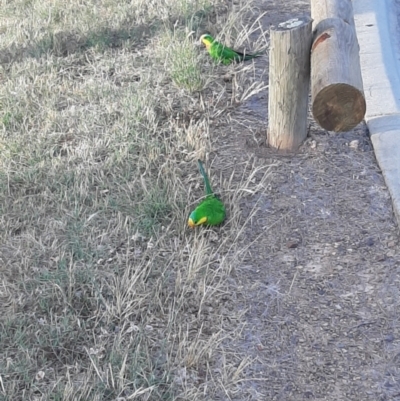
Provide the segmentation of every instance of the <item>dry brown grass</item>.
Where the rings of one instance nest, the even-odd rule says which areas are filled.
[[[1,262],[0,311],[0,400],[211,400],[215,392],[226,392],[239,381],[247,360],[234,365],[227,362],[216,368],[216,361],[224,360],[224,338],[238,334],[224,329],[226,318],[239,322],[242,311],[227,310],[227,281],[246,250],[237,245],[254,213],[243,219],[239,207],[241,200],[263,188],[270,174],[269,167],[255,169],[253,165],[227,166],[224,172],[212,167],[214,186],[226,202],[230,214],[227,222],[221,229],[190,231],[185,228],[188,213],[203,192],[196,166],[197,157],[208,157],[211,147],[209,126],[225,111],[262,89],[252,74],[253,65],[229,68],[232,83],[225,86],[219,70],[194,46],[200,31],[215,26],[226,39],[232,37],[236,45],[243,45],[260,25],[249,25],[244,18],[249,11],[248,1],[230,9],[209,0],[78,2],[23,0],[1,3],[0,42],[0,258]]]
[[[363,125],[348,133],[326,133],[310,121],[310,137],[296,154],[282,157],[265,147],[268,65],[266,56],[246,64],[225,67],[213,64],[195,42],[207,30],[228,44],[254,52],[266,48],[268,26],[308,11],[308,0],[248,2],[147,0],[73,2],[22,0],[0,2],[0,297],[0,400],[170,400],[292,401],[305,400],[400,400],[399,361],[400,349],[399,300],[400,248],[389,196]],[[187,230],[187,215],[204,193],[196,161],[200,156],[211,171],[212,185],[227,204],[228,218],[223,226],[213,229]]]

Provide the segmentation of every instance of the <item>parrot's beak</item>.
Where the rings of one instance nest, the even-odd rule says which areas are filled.
[[[195,226],[195,225],[194,221],[190,218],[188,220],[188,225],[190,228],[194,228]]]

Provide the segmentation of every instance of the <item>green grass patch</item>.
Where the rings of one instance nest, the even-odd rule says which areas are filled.
[[[200,55],[195,46],[194,38],[190,32],[186,31],[175,30],[173,31],[166,31],[161,39],[159,50],[160,55],[165,61],[165,66],[171,79],[177,86],[190,92],[199,91],[204,88],[206,82],[206,78],[201,69]]]

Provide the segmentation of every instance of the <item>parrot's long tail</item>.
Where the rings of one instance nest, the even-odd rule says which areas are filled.
[[[206,188],[206,194],[208,195],[213,194],[213,193],[209,180],[207,173],[205,171],[201,160],[198,160],[199,169],[202,176],[204,180]]]
[[[252,54],[244,53],[236,51],[237,55],[238,54],[240,62],[241,61],[245,61],[253,59],[261,56],[262,54],[263,53],[258,53]]]
[[[262,55],[258,53],[254,54],[245,54],[245,61],[255,58],[259,57]]]

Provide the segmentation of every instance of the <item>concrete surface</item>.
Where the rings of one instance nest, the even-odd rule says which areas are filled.
[[[354,16],[358,39],[360,47],[360,60],[367,107],[365,119],[369,129],[376,157],[383,174],[392,198],[395,213],[400,227],[400,39],[399,19],[400,13],[400,0],[353,0]]]

